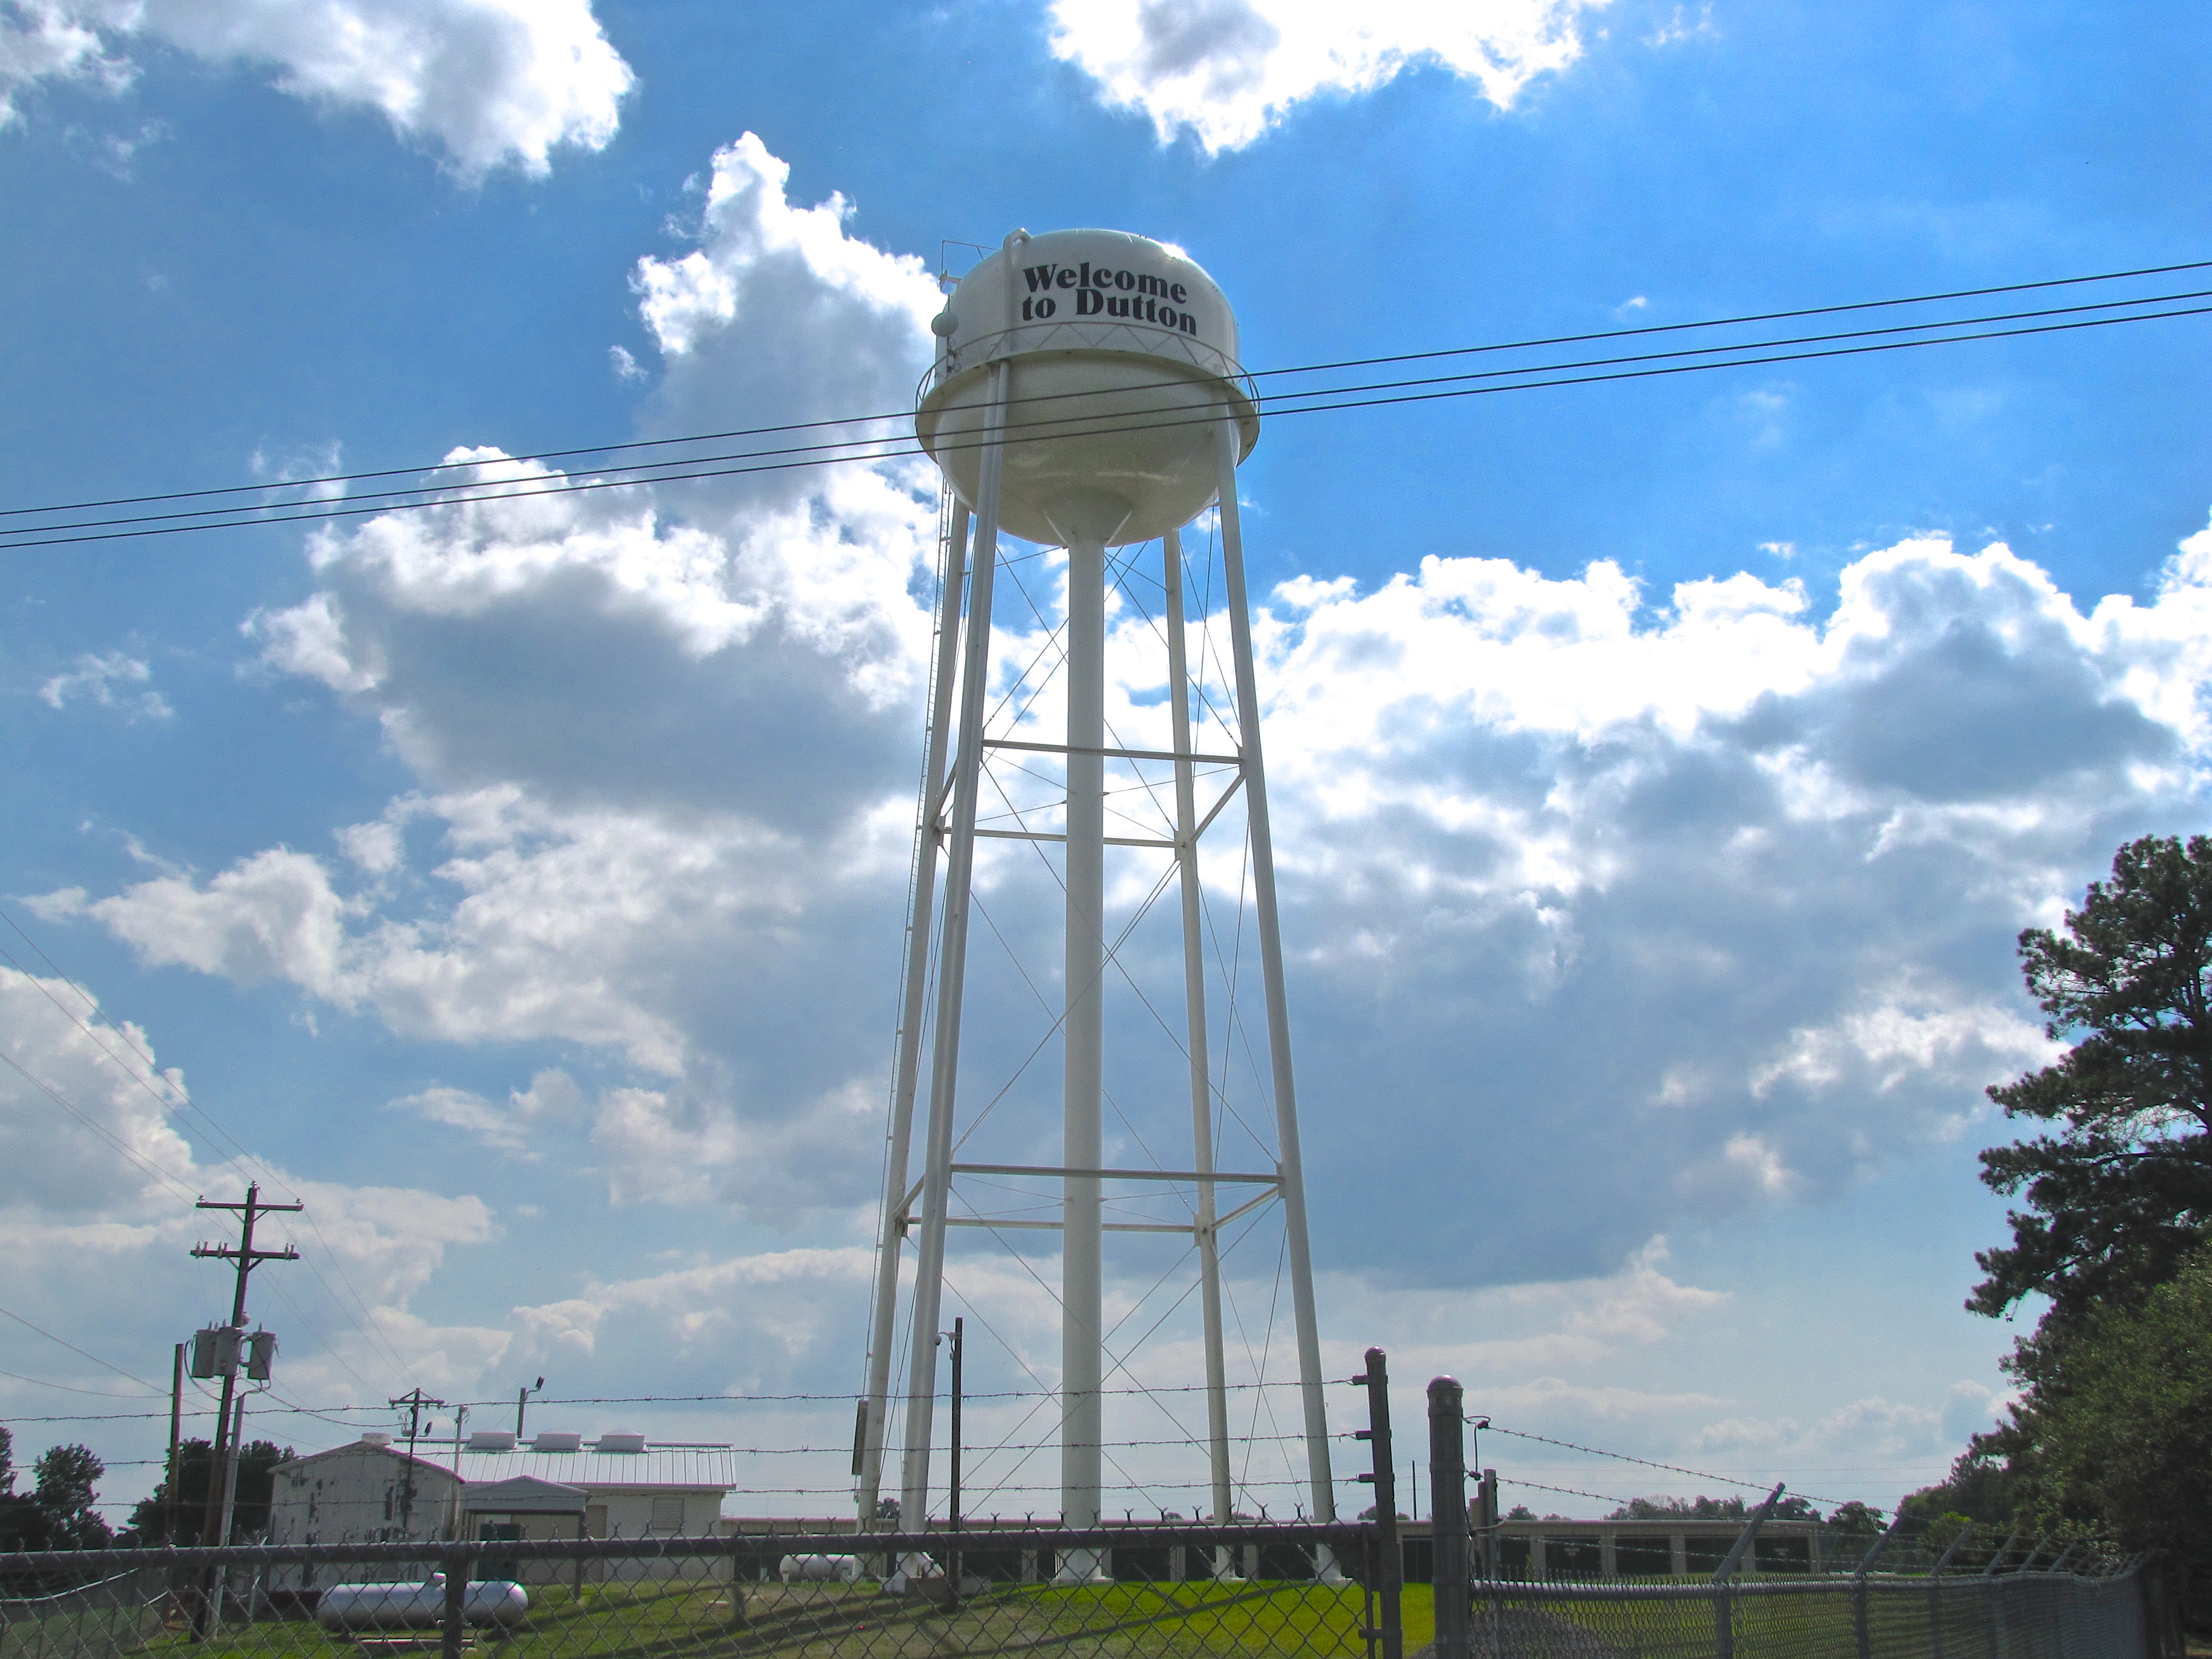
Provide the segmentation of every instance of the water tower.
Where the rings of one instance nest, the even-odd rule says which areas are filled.
[[[1219,1248],[1228,1218],[1279,1203],[1296,1346],[1304,1509],[1326,1521],[1334,1512],[1254,667],[1234,478],[1258,436],[1258,412],[1237,361],[1237,325],[1215,283],[1179,250],[1123,232],[1074,230],[1011,236],[956,285],[934,325],[939,351],[916,410],[918,436],[951,485],[935,669],[860,1449],[859,1514],[872,1521],[882,1491],[902,1261],[914,1251],[899,1492],[903,1525],[918,1528],[927,1515],[947,1228],[990,1224],[963,1190],[1042,1182],[1055,1215],[995,1224],[1060,1234],[1060,1510],[1071,1528],[1100,1523],[1104,1362],[1103,1246],[1109,1232],[1185,1234],[1201,1295],[1210,1501],[1217,1522],[1233,1514]],[[1038,842],[1066,894],[1058,1030],[1063,1084],[1057,1161],[1018,1164],[977,1152],[979,1102],[962,1097],[962,1028],[994,1011],[964,1005],[978,840]],[[1182,1026],[1175,1041],[1188,1073],[1191,1154],[1123,1169],[1105,1163],[1105,988],[1109,965],[1126,975],[1104,926],[1109,852],[1116,860],[1147,859],[1181,889]],[[1272,1156],[1217,1167],[1215,1125],[1223,1088],[1210,1048],[1200,838],[1233,798],[1241,810],[1265,1024],[1251,1064],[1272,1099]],[[1065,728],[1053,743],[1014,738],[991,709],[994,592],[1003,533],[1066,553]],[[1159,542],[1169,726],[1158,748],[1110,742],[1105,712],[1109,550]],[[1230,659],[1219,722],[1231,740],[1194,749],[1182,529],[1215,505]],[[989,768],[1012,761],[1065,774],[1064,820],[1055,830],[1018,811],[977,822]],[[1109,834],[1106,784],[1109,763],[1133,793],[1153,787],[1168,834]],[[1130,1221],[1121,1194],[1175,1193],[1188,1222]],[[916,1099],[925,1103],[920,1180],[910,1184]],[[1063,1579],[1098,1577],[1097,1559],[1070,1551]],[[1199,780],[1216,784],[1201,817]]]

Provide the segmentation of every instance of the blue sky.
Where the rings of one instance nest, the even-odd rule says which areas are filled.
[[[2203,829],[2212,452],[2197,412],[2212,329],[2199,319],[1273,422],[1243,472],[1331,1364],[1382,1341],[1409,1378],[1453,1368],[1498,1424],[1832,1497],[1887,1500],[1935,1476],[2001,1396],[2008,1330],[1958,1309],[2002,1209],[1973,1182],[1973,1152],[2002,1134],[1979,1091],[2046,1054],[2010,955],[2133,835]],[[945,242],[1096,223],[1179,242],[1222,282],[1255,368],[1995,285],[2209,258],[2194,94],[2212,41],[2196,8],[1583,4],[1310,7],[1278,0],[755,8],[330,0],[306,8],[0,3],[0,447],[11,507],[904,407]],[[3,928],[6,1053],[77,1110],[0,1073],[0,1304],[143,1379],[223,1298],[187,1203],[264,1170],[318,1218],[254,1308],[285,1334],[286,1398],[309,1406],[498,1396],[542,1372],[568,1396],[850,1392],[857,1385],[919,728],[933,486],[898,466],[386,519],[9,551],[0,591],[0,896],[27,935],[134,1036],[100,1054],[56,970]],[[719,1406],[566,1407],[564,1426],[837,1444],[850,1417],[833,1399],[816,1414]],[[14,1326],[0,1395],[9,1420],[133,1407],[67,1391],[132,1385]],[[1681,1479],[1493,1439],[1507,1477],[1614,1495],[1684,1487]],[[111,1497],[148,1484],[156,1423],[16,1423],[19,1449],[81,1434],[115,1462]],[[1049,1350],[1018,1274],[977,1257],[969,1288],[1025,1354]],[[292,1415],[276,1431],[305,1448],[344,1431]],[[1604,1506],[1529,1487],[1538,1509]]]

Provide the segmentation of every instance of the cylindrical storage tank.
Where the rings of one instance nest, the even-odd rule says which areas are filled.
[[[436,1627],[445,1617],[446,1587],[443,1575],[434,1575],[425,1583],[335,1585],[320,1591],[316,1605],[316,1619],[320,1626],[332,1630],[412,1629]],[[494,1580],[468,1584],[463,1600],[463,1618],[467,1624],[510,1628],[520,1623],[529,1610],[528,1593],[517,1583]]]
[[[777,1570],[781,1582],[838,1582],[849,1584],[857,1583],[861,1576],[860,1559],[855,1555],[793,1554],[781,1558]]]
[[[960,281],[933,326],[944,344],[916,411],[917,436],[966,503],[976,504],[989,410],[991,365],[1006,362],[1009,381],[1000,526],[1011,535],[1047,544],[1141,543],[1185,524],[1214,500],[1219,484],[1214,434],[1224,414],[1236,420],[1240,462],[1258,438],[1258,410],[1238,362],[1237,322],[1217,284],[1181,250],[1127,232],[1085,229],[1014,235]]]

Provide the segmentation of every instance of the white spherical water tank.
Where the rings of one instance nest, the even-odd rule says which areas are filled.
[[[945,347],[915,414],[919,440],[971,508],[977,501],[989,413],[989,366],[1005,361],[1010,373],[1000,525],[1011,535],[1049,545],[1090,540],[1115,546],[1149,540],[1188,522],[1215,499],[1218,481],[1213,430],[1224,413],[1238,423],[1240,460],[1257,440],[1258,414],[1239,364],[1237,322],[1218,286],[1187,254],[1154,240],[1116,230],[1079,229],[1013,236],[960,281],[933,325]]]

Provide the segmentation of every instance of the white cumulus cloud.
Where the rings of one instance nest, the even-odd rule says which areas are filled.
[[[15,1270],[9,1305],[49,1330],[86,1332],[86,1286],[99,1285],[99,1347],[113,1355],[164,1354],[193,1317],[228,1318],[229,1277],[188,1255],[214,1223],[192,1206],[200,1194],[235,1200],[250,1178],[261,1180],[267,1197],[305,1201],[308,1215],[273,1218],[262,1240],[296,1239],[314,1265],[284,1291],[281,1314],[263,1298],[277,1293],[260,1277],[250,1310],[285,1330],[287,1383],[327,1400],[357,1394],[365,1373],[398,1385],[407,1376],[471,1382],[457,1365],[483,1344],[465,1328],[432,1327],[409,1308],[453,1248],[486,1243],[495,1232],[489,1208],[475,1196],[297,1179],[266,1164],[236,1167],[176,1069],[161,1066],[149,1033],[131,1021],[108,1022],[97,1004],[64,978],[43,978],[0,966],[0,1245]],[[56,1348],[9,1366],[98,1391],[128,1389],[113,1375]],[[0,1395],[20,1393],[17,1382],[0,1380]],[[167,1371],[148,1360],[133,1375]]]
[[[273,70],[279,89],[311,102],[377,110],[401,137],[435,148],[459,174],[470,179],[508,164],[536,175],[548,172],[552,152],[566,145],[599,150],[612,138],[635,76],[605,35],[586,0],[27,0],[0,12],[0,127],[16,118],[21,92],[44,79],[97,76],[117,86],[131,78],[131,48],[142,40],[156,41],[211,63],[242,63]]]
[[[1249,144],[1304,100],[1370,93],[1417,64],[1433,63],[1472,83],[1482,96],[1500,108],[1509,108],[1534,78],[1571,64],[1580,55],[1579,14],[1604,0],[1383,0],[1352,7],[1294,0],[1054,0],[1052,50],[1095,78],[1109,101],[1147,115],[1164,143],[1186,131],[1214,154]]]
[[[57,711],[75,700],[121,711],[126,718],[167,719],[174,711],[159,692],[150,689],[151,668],[147,661],[117,650],[106,653],[82,653],[71,668],[52,677],[40,687],[39,697]]]

